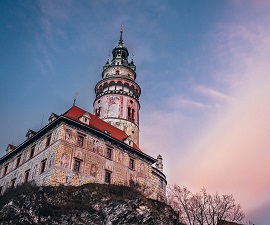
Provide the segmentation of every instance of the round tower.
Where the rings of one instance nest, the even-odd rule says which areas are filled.
[[[94,114],[103,120],[127,133],[135,144],[139,146],[139,110],[140,108],[139,99],[141,92],[140,86],[135,82],[136,76],[136,66],[134,65],[133,58],[129,63],[128,60],[129,52],[125,46],[122,38],[123,30],[120,30],[120,38],[117,45],[112,52],[112,59],[110,63],[109,58],[103,68],[102,76],[102,80],[96,84],[95,89],[96,97],[94,103]]]

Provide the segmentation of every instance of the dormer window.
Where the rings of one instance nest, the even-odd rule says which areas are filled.
[[[125,143],[133,147],[134,142],[133,141],[132,136],[129,135],[124,141]]]
[[[90,120],[91,118],[89,114],[90,113],[85,112],[87,113],[85,113],[78,119],[83,123],[89,125],[90,124]]]
[[[58,116],[57,114],[53,113],[52,112],[48,120],[49,122],[49,123],[55,120]]]
[[[6,154],[10,152],[16,148],[17,147],[11,144],[10,143],[6,149]]]
[[[36,132],[30,129],[29,129],[26,135],[27,140],[28,139],[35,135],[36,133]]]

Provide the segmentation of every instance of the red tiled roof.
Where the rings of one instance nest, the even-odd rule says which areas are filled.
[[[76,106],[72,106],[69,110],[64,113],[63,115],[83,124],[79,119],[82,116],[86,113],[88,113],[89,114],[91,118],[90,121],[89,126],[98,130],[104,133],[109,132],[112,137],[122,142],[129,136],[123,131],[117,128],[102,120],[96,116]],[[134,143],[133,147],[137,150],[140,151],[141,151],[138,146]]]

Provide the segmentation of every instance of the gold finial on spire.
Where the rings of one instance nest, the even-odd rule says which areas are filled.
[[[122,22],[120,33],[120,40],[119,40],[121,44],[123,44],[122,41],[123,41],[122,37],[123,29],[123,24]]]

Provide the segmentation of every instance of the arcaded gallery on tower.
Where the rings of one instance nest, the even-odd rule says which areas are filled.
[[[140,106],[139,99],[141,92],[140,86],[136,82],[136,67],[133,61],[128,62],[129,51],[124,45],[121,29],[119,42],[112,52],[112,60],[108,60],[103,68],[102,79],[95,85],[94,115],[74,105],[61,115],[51,114],[48,124],[38,131],[28,130],[25,141],[17,146],[9,144],[6,150],[6,154],[0,159],[0,193],[23,183],[32,181],[41,186],[46,185],[81,185],[87,183],[104,183],[122,185],[138,184],[143,187],[146,196],[155,199],[162,200],[166,199],[166,188],[167,182],[163,170],[162,158],[160,154],[156,159],[143,152],[139,147],[139,114]]]

